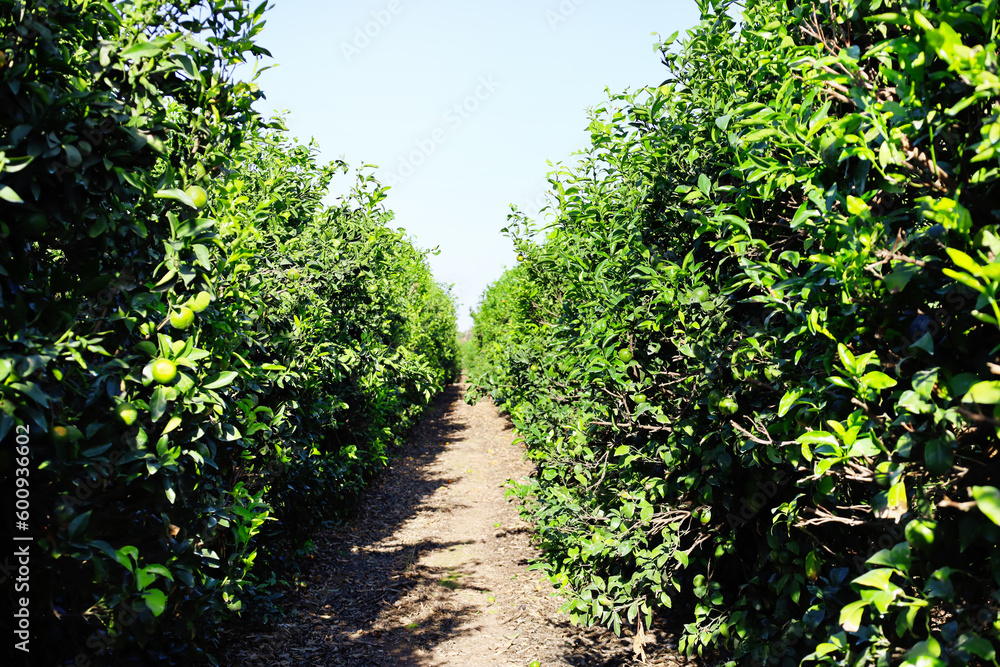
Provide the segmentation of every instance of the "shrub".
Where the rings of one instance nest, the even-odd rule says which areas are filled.
[[[27,3],[0,0],[0,319],[0,438],[26,444],[0,458],[5,488],[13,488],[15,475],[30,481],[30,576],[31,628],[21,639],[39,664],[189,663],[205,657],[213,627],[248,603],[257,613],[267,609],[267,584],[284,571],[287,555],[319,524],[343,512],[437,390],[455,373],[454,312],[448,292],[433,282],[423,254],[387,224],[382,187],[363,175],[357,192],[338,207],[322,207],[326,183],[341,166],[318,167],[312,149],[286,140],[278,122],[263,123],[250,108],[259,93],[255,84],[230,80],[231,66],[267,52],[254,43],[266,7],[212,0],[91,3],[53,0]],[[10,588],[12,603],[26,593]]]
[[[577,167],[550,176],[558,218],[542,231],[515,217],[511,234],[525,261],[488,290],[475,317],[480,367],[472,380],[507,407],[539,467],[530,483],[513,487],[535,519],[548,573],[571,596],[566,608],[577,621],[643,630],[669,607],[683,624],[682,650],[729,655],[738,664],[962,664],[993,659],[998,645],[995,484],[992,466],[1000,395],[990,377],[998,342],[991,267],[995,259],[998,125],[995,10],[974,2],[871,2],[751,2],[737,24],[728,3],[701,3],[704,17],[679,50],[661,45],[669,79],[659,88],[613,97],[591,117],[592,144]]]

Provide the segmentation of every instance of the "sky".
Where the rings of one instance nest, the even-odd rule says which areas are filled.
[[[471,314],[486,287],[517,261],[512,244],[502,233],[512,203],[533,217],[543,204],[553,163],[574,164],[573,154],[589,145],[587,110],[606,100],[605,87],[616,93],[658,85],[667,76],[653,45],[676,31],[683,33],[699,20],[695,0],[492,0],[357,0],[353,1],[273,0],[257,42],[273,54],[257,81],[267,98],[255,107],[266,116],[284,110],[291,134],[303,142],[318,141],[321,161],[346,160],[353,170],[331,184],[331,200],[351,189],[355,169],[365,163],[377,165],[376,178],[391,186],[384,204],[396,214],[391,226],[404,228],[418,248],[440,250],[428,259],[437,280],[451,286],[458,303],[459,330],[471,328]]]

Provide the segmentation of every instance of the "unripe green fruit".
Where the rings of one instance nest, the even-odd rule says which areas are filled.
[[[726,397],[719,401],[718,408],[721,413],[725,415],[734,415],[739,409],[739,405],[732,397]]]
[[[803,407],[796,412],[794,416],[794,420],[796,424],[802,427],[810,427],[816,421],[815,413],[805,407]]]
[[[177,369],[175,364],[170,360],[161,357],[154,362],[151,370],[152,376],[154,380],[161,384],[167,384],[173,381],[177,375]]]
[[[183,330],[189,328],[193,322],[194,318],[194,313],[192,309],[185,306],[183,306],[170,313],[170,323],[172,327],[179,330]]]
[[[119,419],[127,426],[131,426],[136,420],[138,416],[138,412],[134,405],[130,403],[124,403],[116,406],[116,413]]]
[[[196,209],[201,209],[205,207],[208,201],[207,191],[203,187],[196,185],[191,185],[184,191],[194,204]]]
[[[72,442],[83,438],[83,434],[76,426],[71,426],[57,425],[52,429],[51,434],[52,440],[57,443],[61,443]]]
[[[205,310],[211,303],[211,294],[206,291],[201,291],[194,297],[188,300],[187,305],[190,309],[196,313],[199,313]]]
[[[633,358],[632,352],[628,349],[624,349],[619,350],[617,354],[618,358],[624,363],[629,363]]]

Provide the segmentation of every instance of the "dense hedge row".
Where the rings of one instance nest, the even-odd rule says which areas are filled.
[[[643,633],[663,613],[682,624],[681,649],[737,664],[923,665],[994,664],[1000,643],[1000,493],[998,487],[1000,214],[997,209],[1000,147],[1000,81],[997,76],[997,3],[962,0],[757,0],[738,5],[701,0],[703,19],[678,49],[662,44],[668,79],[660,88],[610,98],[591,118],[592,143],[577,166],[551,175],[554,222],[539,230],[515,214],[509,230],[524,261],[488,289],[475,316],[473,381],[507,408],[538,466],[531,482],[515,487],[537,524],[546,570],[570,597],[566,607],[575,620]]]
[[[261,95],[254,84],[232,81],[232,66],[267,52],[254,44],[266,3],[251,7],[242,0],[139,0],[97,3],[78,0],[0,1],[0,424],[2,484],[11,507],[16,486],[25,490],[27,514],[6,513],[14,534],[30,537],[30,589],[5,584],[5,595],[17,612],[23,598],[29,601],[30,627],[14,640],[30,651],[30,664],[190,664],[210,649],[211,629],[238,609],[268,611],[268,584],[288,571],[286,560],[316,526],[346,510],[429,400],[457,371],[454,310],[450,295],[432,279],[424,254],[390,226],[382,186],[362,172],[353,193],[331,208],[321,204],[328,182],[344,165],[317,165],[314,148],[288,140],[279,121],[260,121],[249,106]]]

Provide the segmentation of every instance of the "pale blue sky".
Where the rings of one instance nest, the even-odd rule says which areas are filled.
[[[694,0],[508,0],[491,2],[468,0],[361,0],[352,2],[297,0],[274,0],[258,42],[271,51],[278,66],[262,74],[259,82],[268,99],[256,107],[264,114],[287,108],[289,129],[300,141],[318,140],[323,161],[344,158],[353,168],[365,163],[379,164],[379,180],[392,186],[385,204],[397,215],[393,227],[404,227],[420,248],[441,248],[430,260],[437,280],[453,285],[459,304],[459,329],[471,327],[470,313],[486,286],[517,260],[509,241],[501,234],[511,202],[529,212],[547,188],[548,161],[572,163],[571,153],[588,145],[586,109],[605,100],[604,87],[617,91],[659,84],[666,74],[652,45],[677,30],[687,31],[699,18]],[[339,177],[331,189],[338,194],[350,189],[354,175]]]

